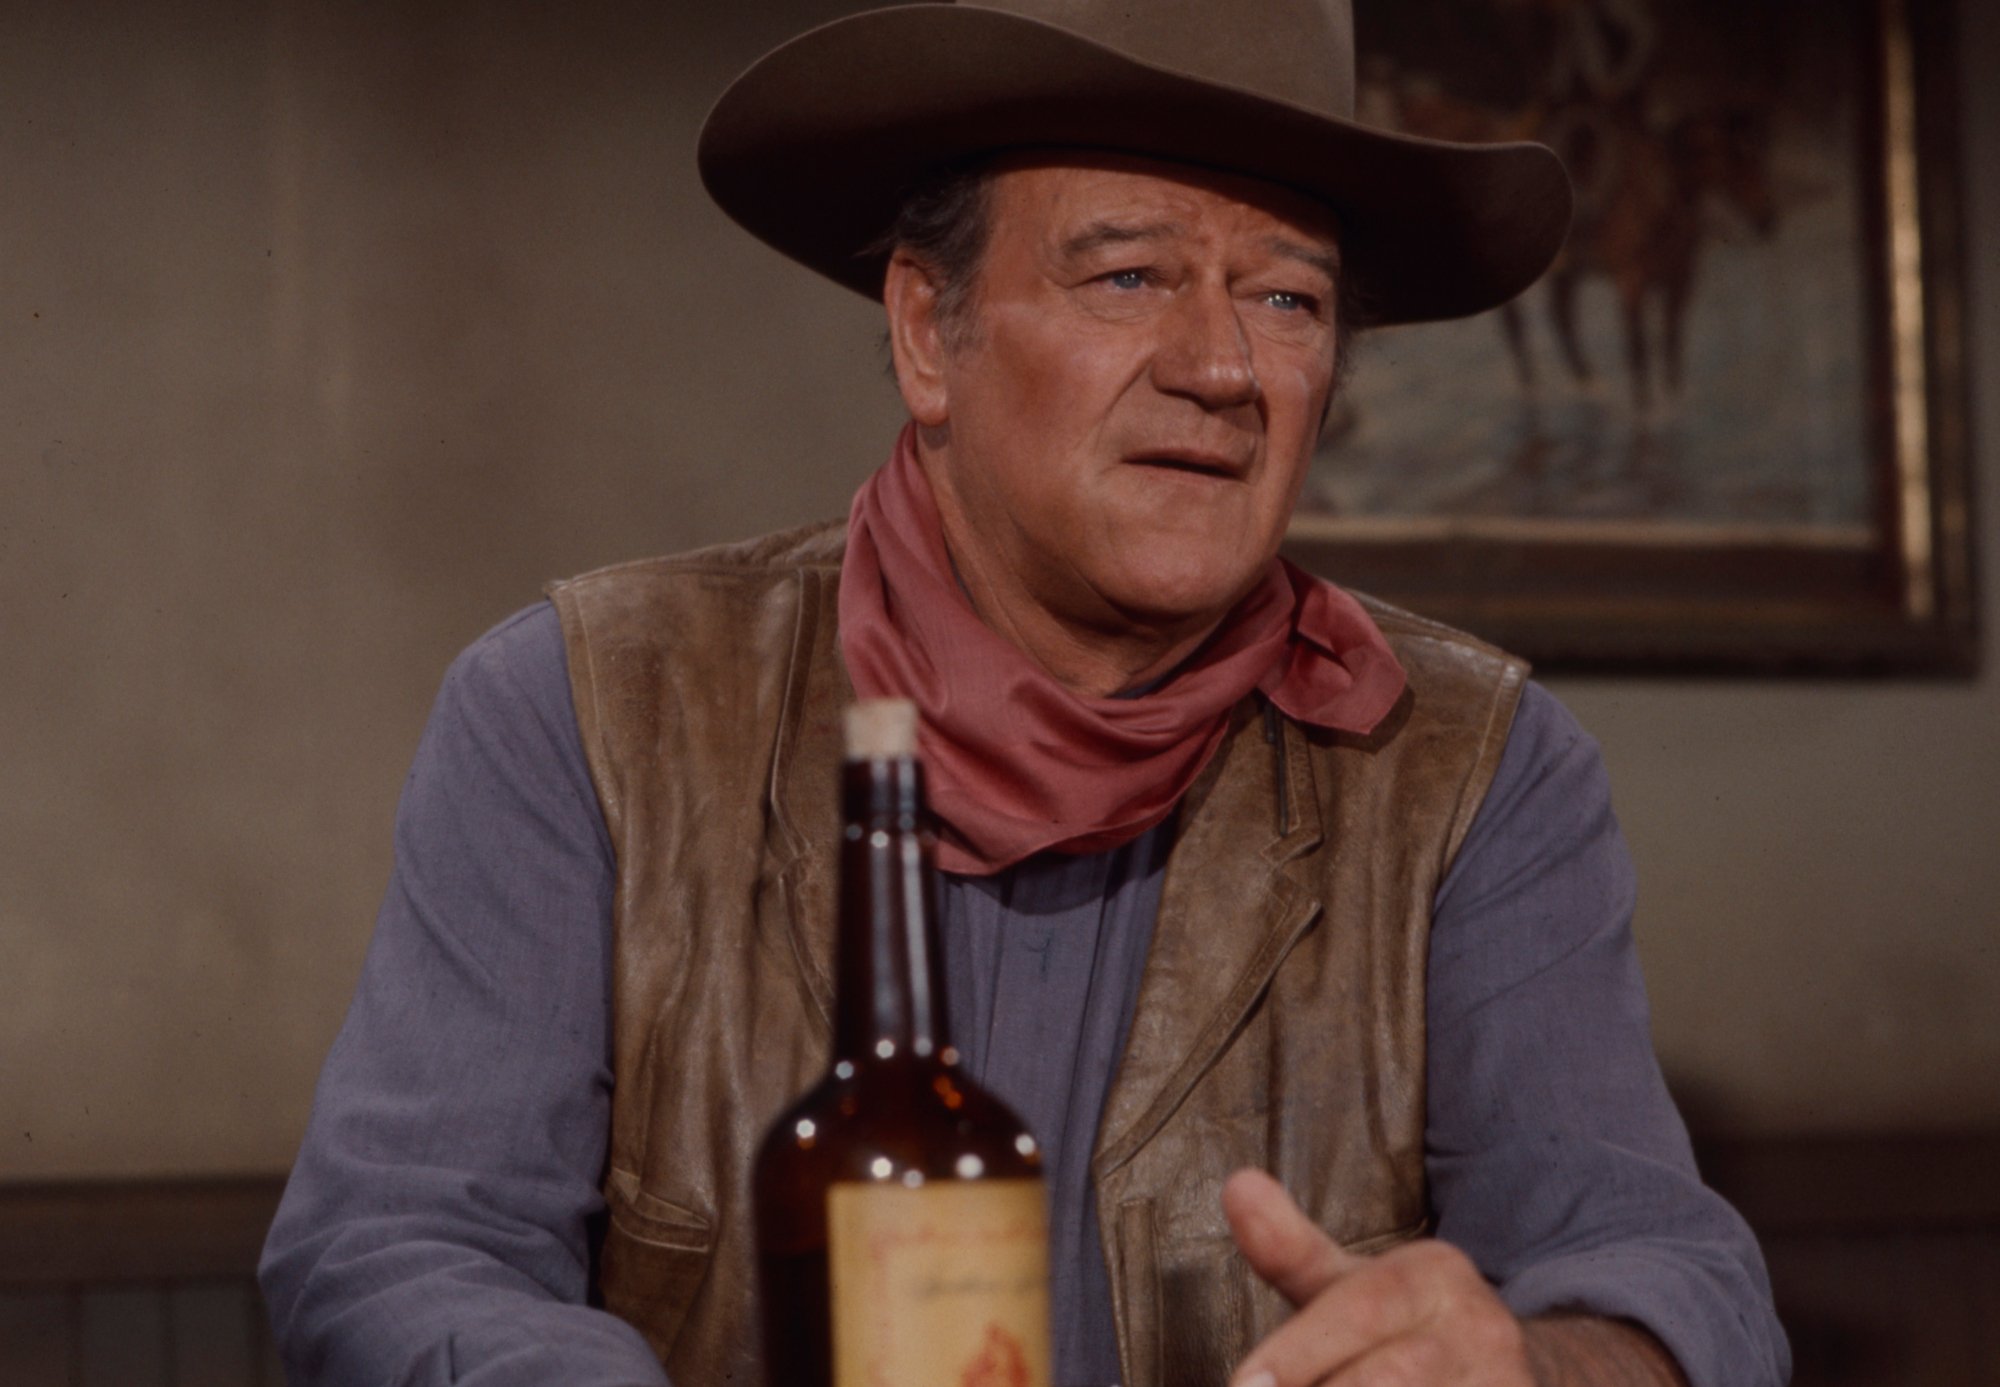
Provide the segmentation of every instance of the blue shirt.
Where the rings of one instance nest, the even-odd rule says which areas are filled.
[[[545,603],[496,627],[453,663],[416,756],[397,815],[395,867],[351,1009],[325,1065],[305,1140],[264,1254],[262,1285],[293,1386],[662,1387],[664,1373],[636,1330],[584,1304],[610,1117],[611,905],[616,868],[576,728],[559,622]],[[1785,1382],[1790,1358],[1753,1235],[1726,1203],[1702,1185],[1651,1048],[1646,1005],[1629,927],[1634,882],[1595,745],[1545,690],[1528,687],[1493,784],[1436,898],[1427,981],[1427,1173],[1438,1235],[1466,1251],[1518,1315],[1568,1307],[1639,1321],[1666,1343],[1695,1387]],[[943,917],[954,1035],[971,1068],[1039,1133],[1048,1158],[1057,1381],[1067,1387],[1103,1387],[1118,1371],[1088,1172],[1089,1150],[1136,996],[1171,834],[1170,825],[1108,854],[1036,858],[992,879],[947,878]]]

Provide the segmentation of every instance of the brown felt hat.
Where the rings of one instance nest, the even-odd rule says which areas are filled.
[[[920,3],[866,11],[811,30],[756,61],[719,99],[702,130],[697,156],[705,186],[727,213],[778,251],[867,296],[880,297],[886,261],[866,249],[885,235],[910,187],[940,167],[1013,148],[1118,150],[1247,175],[1296,188],[1331,205],[1341,217],[1343,256],[1377,322],[1410,322],[1468,315],[1502,303],[1530,285],[1551,263],[1568,229],[1572,198],[1567,176],[1552,150],[1532,143],[1465,145],[1400,135],[1355,122],[1354,35],[1349,0],[988,0],[984,4]]]

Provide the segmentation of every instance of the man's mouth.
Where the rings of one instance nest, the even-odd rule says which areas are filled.
[[[1158,452],[1147,452],[1130,455],[1125,459],[1128,464],[1149,467],[1224,480],[1240,480],[1247,471],[1247,465],[1223,455],[1191,450],[1176,449]]]

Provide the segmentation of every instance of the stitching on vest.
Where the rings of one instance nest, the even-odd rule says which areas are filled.
[[[779,866],[775,877],[786,904],[792,955],[806,991],[825,1026],[832,1026],[833,977],[820,968],[805,940],[803,879],[813,865],[813,843],[791,817],[782,788],[791,780],[806,717],[817,654],[817,639],[824,601],[824,570],[803,566],[792,573],[797,596],[794,630],[769,783],[765,790],[771,814],[781,827],[790,856]]]

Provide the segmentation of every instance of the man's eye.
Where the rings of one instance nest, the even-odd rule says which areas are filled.
[[[1282,312],[1289,313],[1308,313],[1316,309],[1316,301],[1308,295],[1287,291],[1272,291],[1265,296],[1268,303]]]
[[[1144,287],[1147,281],[1146,271],[1138,269],[1126,269],[1112,272],[1103,277],[1105,282],[1119,289],[1138,289]]]

